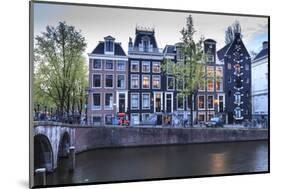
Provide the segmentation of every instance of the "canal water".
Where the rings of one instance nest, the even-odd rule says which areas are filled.
[[[142,147],[99,149],[84,152],[76,155],[76,168],[73,172],[69,172],[67,166],[69,162],[65,159],[60,160],[56,171],[47,175],[47,184],[50,185],[96,182],[117,181],[123,180],[146,179],[193,176],[206,175],[255,172],[268,171],[268,145],[267,141],[253,141],[249,142],[216,143],[202,144],[174,145],[164,146]]]

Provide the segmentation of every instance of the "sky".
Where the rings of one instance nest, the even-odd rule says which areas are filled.
[[[262,42],[268,40],[268,22],[267,18],[259,17],[236,16],[209,14],[186,12],[174,12],[147,10],[124,9],[103,7],[76,6],[72,5],[65,5],[49,4],[35,3],[34,8],[34,36],[41,35],[46,29],[47,25],[57,26],[59,21],[64,21],[69,25],[75,26],[76,29],[81,31],[81,34],[86,38],[87,46],[85,56],[95,48],[99,41],[103,41],[105,36],[110,35],[114,37],[116,42],[121,42],[123,48],[127,54],[129,37],[135,38],[135,26],[148,27],[154,27],[158,48],[163,48],[167,45],[172,45],[180,41],[181,35],[179,31],[185,26],[187,16],[191,14],[193,18],[195,30],[195,39],[199,39],[203,35],[205,39],[210,38],[214,39],[217,43],[217,50],[221,48],[225,45],[224,41],[226,28],[237,20],[240,24],[242,28],[243,41],[249,52],[253,51],[258,52],[262,49]]]

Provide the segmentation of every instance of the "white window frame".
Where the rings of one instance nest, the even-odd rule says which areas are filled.
[[[212,118],[210,118],[211,116],[209,115],[212,115],[213,118],[215,116],[215,112],[213,111],[207,111],[207,117],[206,117],[208,121]]]
[[[161,76],[159,75],[152,75],[152,89],[161,89]],[[155,77],[159,78],[159,88],[155,88],[153,84],[154,79]]]
[[[223,78],[223,73],[224,75],[223,71],[224,73],[223,67],[219,66],[218,65],[215,69],[215,71],[216,77],[220,77],[216,75],[219,75],[217,74],[220,70],[221,74],[220,78]]]
[[[242,113],[242,109],[240,107],[236,107],[234,110],[234,113],[235,119],[243,119]],[[240,116],[235,116],[238,114],[239,114],[240,112]],[[239,113],[238,113],[238,112],[239,112]]]
[[[141,62],[142,64],[141,69],[143,74],[144,73],[150,73],[151,69],[151,67],[150,69],[151,65],[150,61],[143,61]],[[148,64],[149,70],[148,71],[144,71],[143,66],[146,64]]]
[[[98,92],[94,92],[93,94],[92,92],[92,110],[101,110],[102,108],[102,93]],[[94,94],[99,94],[100,96],[100,106],[97,108],[94,107],[94,96],[93,98]]]
[[[204,112],[198,112],[198,118],[197,118],[199,122],[199,117],[201,115],[205,116],[204,117],[203,121],[201,119],[200,121],[204,122],[206,121],[206,113]]]
[[[132,119],[133,121],[132,117],[134,116],[137,116],[138,118],[138,123],[136,123],[136,125],[140,123],[140,114],[138,113],[131,113],[130,119],[130,123],[133,123]]]
[[[126,74],[117,74],[116,77],[116,88],[121,89],[125,89],[126,87]],[[118,87],[118,76],[124,76],[124,87]]]
[[[145,110],[149,110],[151,106],[150,97],[151,99],[151,97],[150,93],[142,93],[142,109]],[[149,103],[148,108],[147,108],[143,106],[144,102],[143,104],[144,99],[143,96],[148,94],[149,95],[148,100]]]
[[[114,108],[114,93],[109,92],[105,92],[107,93],[104,93],[104,109],[107,110],[113,110]],[[112,96],[112,107],[108,107],[106,104],[106,94],[111,94]]]
[[[132,60],[130,66],[130,72],[137,73],[140,71],[140,61],[134,60]],[[135,63],[136,64],[138,65],[138,71],[134,71],[133,72],[132,67]]]
[[[204,78],[203,83],[203,89],[200,89],[200,85],[198,88],[198,91],[205,91],[206,89],[206,80]]]
[[[106,116],[111,115],[112,117],[113,118],[114,118],[114,114],[109,114],[111,113],[107,114],[104,114],[104,124],[107,125],[112,125],[112,123],[110,124],[106,124]]]
[[[103,66],[103,59],[102,59],[93,58],[89,60],[92,60],[92,70],[102,70]],[[94,60],[100,60],[101,62],[101,68],[94,68]]]
[[[161,62],[159,62],[153,61],[152,64],[152,72],[155,73],[161,73]],[[155,64],[159,64],[159,72],[155,72],[154,69],[153,69]]]
[[[206,106],[207,104],[207,110],[214,110],[214,99],[215,101],[214,95],[210,95],[208,93],[206,101],[207,102]],[[213,97],[212,98],[212,103],[213,101],[212,106],[212,108],[209,108],[208,104],[209,106],[209,101],[208,100],[209,96]]]
[[[144,115],[148,115],[148,117],[150,117],[150,113],[142,113],[141,116],[142,119],[140,120],[144,121],[143,118],[144,117],[146,116]]]
[[[105,54],[114,54],[115,50],[115,42],[112,40],[105,40],[104,45],[104,50]],[[108,51],[106,50],[107,42],[111,42],[113,46],[112,49],[112,51]]]
[[[164,106],[166,112],[167,110],[167,98],[168,100],[167,95],[170,94],[171,96],[171,112],[173,112],[173,110],[174,106],[173,108],[174,102],[174,97],[173,92],[165,92],[165,108]]]
[[[91,115],[91,123],[94,124],[93,118],[96,117],[100,117],[101,119],[101,121],[99,122],[102,126],[103,122],[103,118],[102,114],[93,114],[95,115]],[[97,123],[97,122],[96,121],[96,123]]]
[[[104,62],[104,70],[109,71],[114,71],[114,62],[116,61],[109,59],[105,59]],[[112,61],[112,69],[107,69],[106,66],[107,61]]]
[[[139,76],[141,75],[135,74],[131,74],[130,83],[130,89],[140,89],[140,77]],[[133,88],[132,85],[132,78],[134,77],[137,76],[138,78],[138,87],[137,88]]]
[[[140,108],[140,102],[139,104],[140,98],[140,94],[138,93],[131,93],[130,96],[130,109],[133,110],[139,110]],[[133,103],[132,102],[132,97],[133,95],[137,95],[138,97],[138,107],[136,108],[132,107]]]
[[[116,70],[119,71],[126,71],[126,63],[128,63],[124,60],[117,60],[116,63]],[[119,69],[118,65],[120,62],[124,63],[124,69]]]
[[[223,92],[223,79],[221,78],[216,78],[215,85],[216,91],[219,92]],[[218,79],[221,83],[221,88],[219,91],[217,88],[217,83]]]
[[[242,94],[240,92],[236,92],[235,94],[234,92],[234,99],[235,97],[234,103],[236,104],[240,104],[243,102],[241,101],[242,99],[241,100]]]
[[[185,101],[186,101],[184,96],[181,96],[182,99],[183,97],[183,108],[181,108],[183,109],[179,108],[179,99],[180,95],[177,95],[177,110],[184,110],[185,106]]]
[[[171,91],[175,90],[175,78],[173,77],[168,76],[167,79],[167,85],[166,83],[167,87],[167,91]],[[173,89],[169,89],[169,82],[168,82],[170,77],[171,78],[173,79]]]
[[[210,92],[214,92],[215,90],[215,86],[216,88],[215,83],[215,82],[213,78],[212,79],[208,78],[206,84],[207,82],[207,91]],[[211,80],[213,84],[213,90],[209,90],[208,81]]]
[[[151,82],[150,83],[151,80],[150,75],[146,74],[143,74],[142,76],[142,80],[141,85],[142,89],[150,89],[151,87],[150,88]],[[144,88],[143,86],[144,76],[148,76],[149,80],[149,84],[148,88]]]
[[[206,104],[206,102],[205,95],[198,95],[197,103],[198,109],[199,110],[205,110]],[[204,97],[204,107],[202,108],[200,108],[199,103],[199,97],[202,96]]]
[[[113,89],[114,87],[114,74],[105,74],[104,83],[104,88],[107,89]],[[111,75],[112,77],[112,87],[107,87],[106,84],[106,76],[108,76]]]
[[[160,95],[161,101],[160,99],[161,104],[160,111],[164,110],[163,109],[163,92],[159,92],[157,91],[158,92],[155,91],[153,95],[153,102],[154,112],[156,112],[156,94],[160,94]]]
[[[93,73],[92,76],[92,88],[97,89],[103,88],[102,87],[102,83],[103,85],[102,78],[102,74],[100,73]],[[100,87],[95,87],[94,84],[94,75],[100,75]]]

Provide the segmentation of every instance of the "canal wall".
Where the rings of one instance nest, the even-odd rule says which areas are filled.
[[[75,144],[76,152],[81,152],[97,148],[116,147],[143,146],[156,145],[179,144],[205,143],[216,142],[246,141],[257,140],[264,140],[268,139],[268,130],[264,129],[228,128],[168,128],[134,127],[113,127],[107,126],[105,127],[83,127],[75,128]]]

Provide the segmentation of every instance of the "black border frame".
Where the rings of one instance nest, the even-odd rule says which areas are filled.
[[[64,2],[32,0],[29,3],[29,188],[51,188],[56,187],[79,186],[92,185],[103,184],[122,183],[126,183],[148,181],[153,181],[172,180],[177,179],[200,178],[218,177],[227,176],[235,176],[244,175],[261,174],[270,173],[270,152],[271,154],[270,145],[270,129],[271,131],[270,122],[270,16],[268,15],[244,14],[219,12],[187,10],[177,9],[152,8],[148,7],[137,7],[114,5],[95,4],[83,3],[76,3]],[[129,9],[140,10],[144,10],[170,12],[192,13],[203,14],[221,15],[228,16],[237,16],[252,17],[267,18],[268,22],[268,79],[268,140],[267,138],[268,146],[268,171],[253,172],[231,173],[224,174],[202,175],[191,176],[175,177],[157,178],[147,179],[137,179],[117,181],[99,182],[75,183],[53,185],[39,186],[34,186],[33,163],[33,151],[34,153],[33,144],[33,126],[33,120],[32,116],[33,106],[33,101],[32,97],[33,91],[33,67],[34,33],[34,3],[43,4],[65,5],[78,6],[97,7],[106,8]]]

